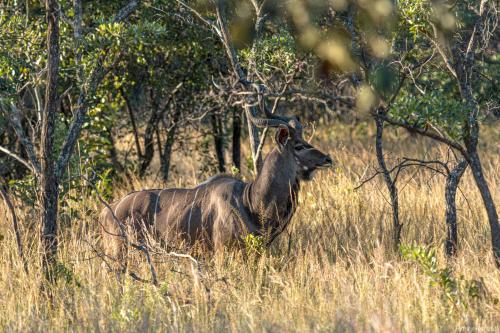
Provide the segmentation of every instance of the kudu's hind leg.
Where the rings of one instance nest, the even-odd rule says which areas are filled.
[[[111,267],[111,270],[118,273],[126,273],[128,265],[128,248],[125,241],[121,237],[117,236],[108,235],[108,236],[103,237],[104,249],[105,256],[107,261]]]
[[[110,267],[112,271],[119,273],[126,273],[128,264],[128,249],[125,237],[122,236],[122,231],[118,224],[110,214],[106,212],[101,227],[102,236],[101,240],[104,251],[105,259],[108,264],[104,264],[109,269]]]

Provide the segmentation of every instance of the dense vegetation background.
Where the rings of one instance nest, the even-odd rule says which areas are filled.
[[[500,41],[497,1],[387,1],[303,0],[179,1],[84,1],[1,1],[0,6],[0,184],[4,208],[0,209],[1,289],[0,327],[4,330],[265,330],[274,331],[307,330],[376,331],[399,330],[474,330],[497,331],[500,327],[500,228],[498,220],[500,132],[498,128],[499,105]],[[97,215],[103,205],[135,189],[166,187],[190,187],[221,171],[251,181],[274,142],[245,119],[261,113],[256,101],[260,90],[272,112],[299,116],[311,141],[333,156],[337,166],[304,186],[292,225],[267,249],[260,238],[245,238],[246,250],[192,257],[189,253],[169,253],[157,247],[131,254],[131,277],[115,276],[105,269],[99,243]],[[152,271],[159,283],[150,284]]]

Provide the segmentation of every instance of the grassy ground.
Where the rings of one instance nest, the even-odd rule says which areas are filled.
[[[415,253],[402,258],[391,249],[391,216],[384,185],[379,178],[355,191],[361,177],[369,175],[373,164],[372,130],[359,128],[352,134],[345,128],[337,128],[317,135],[313,141],[331,154],[337,162],[337,168],[319,174],[301,189],[300,206],[287,231],[264,254],[243,258],[242,253],[227,252],[199,259],[199,268],[187,259],[155,255],[160,288],[126,278],[121,281],[101,267],[101,261],[92,249],[99,246],[96,218],[101,206],[95,198],[78,196],[78,200],[67,203],[69,215],[61,219],[62,228],[60,256],[60,280],[55,288],[53,306],[38,292],[42,274],[36,265],[31,265],[29,275],[25,274],[18,259],[7,213],[0,206],[0,258],[0,331],[270,331],[274,332],[335,331],[463,331],[499,332],[500,325],[500,272],[494,268],[491,258],[489,229],[481,200],[469,171],[465,175],[458,195],[460,252],[456,261],[447,263],[443,252],[444,230],[444,178],[427,173],[408,171],[401,178],[400,191],[403,244],[436,248],[435,256]],[[387,144],[390,159],[400,156],[444,156],[446,149],[400,132],[390,134]],[[486,129],[487,133],[482,155],[489,183],[498,208],[500,204],[500,134],[493,129]],[[29,250],[30,262],[36,262],[38,247],[33,226],[36,222],[34,214],[17,202],[19,216],[23,223],[24,244]],[[174,159],[177,167],[171,184],[190,186],[201,180],[192,169],[182,166],[193,162],[179,156]],[[133,270],[141,276],[149,279],[149,272],[143,256],[135,252]],[[134,187],[158,187],[153,177],[140,183],[135,181]],[[114,188],[117,197],[130,190],[131,184]],[[442,269],[449,266],[452,273]]]

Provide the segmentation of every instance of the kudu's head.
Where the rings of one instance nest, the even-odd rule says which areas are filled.
[[[277,128],[275,139],[279,152],[288,156],[293,157],[289,159],[289,163],[295,163],[297,175],[297,178],[301,180],[311,180],[316,170],[324,168],[328,168],[333,166],[333,162],[331,157],[313,146],[303,139],[302,132],[302,126],[297,118],[293,117],[283,117],[269,112],[265,106],[261,91],[259,89],[259,105],[266,117],[264,118],[251,117],[250,121],[259,127],[272,127]]]

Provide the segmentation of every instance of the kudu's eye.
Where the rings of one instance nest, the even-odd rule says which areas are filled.
[[[295,148],[295,150],[299,151],[305,149],[305,146],[303,145],[296,145]]]

